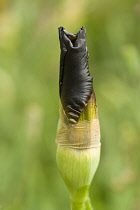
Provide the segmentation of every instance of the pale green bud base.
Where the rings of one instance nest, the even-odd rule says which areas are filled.
[[[72,210],[92,210],[92,207],[90,203],[89,195],[89,188],[99,163],[100,155],[100,147],[93,148],[87,149],[76,149],[58,145],[56,157],[58,168],[69,190],[72,204]]]

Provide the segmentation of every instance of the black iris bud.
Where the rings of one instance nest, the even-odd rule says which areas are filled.
[[[70,123],[77,123],[80,116],[80,115],[84,109],[88,102],[93,92],[92,82],[93,78],[90,76],[88,64],[88,52],[86,42],[86,28],[82,27],[77,34],[72,34],[67,32],[63,27],[59,27],[59,36],[61,52],[60,61],[60,70],[59,89],[60,97],[63,109]]]

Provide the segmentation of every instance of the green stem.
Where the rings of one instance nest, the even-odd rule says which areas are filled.
[[[82,202],[73,201],[72,204],[72,210],[93,210],[89,196],[86,201]]]
[[[86,210],[85,202],[79,202],[81,203],[77,202],[72,202],[72,210]]]
[[[89,196],[88,199],[87,199],[85,204],[86,206],[86,210],[93,210]]]

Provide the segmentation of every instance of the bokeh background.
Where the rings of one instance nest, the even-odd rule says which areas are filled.
[[[130,0],[70,0],[0,0],[0,209],[5,210],[70,210],[69,195],[65,185],[58,172],[55,159],[56,149],[55,139],[57,124],[59,116],[59,101],[58,90],[59,68],[59,55],[60,53],[57,28],[62,25],[69,31],[73,33],[77,32],[81,26],[85,26],[87,30],[87,40],[90,57],[89,62],[91,75],[94,77],[94,87],[98,105],[102,139],[102,148],[101,161],[97,172],[92,183],[90,191],[91,200],[96,210],[140,210],[140,146],[139,142],[140,130],[140,1]]]

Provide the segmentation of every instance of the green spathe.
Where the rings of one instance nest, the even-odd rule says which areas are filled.
[[[69,190],[71,198],[73,205],[83,205],[88,199],[88,193],[90,185],[99,163],[100,155],[100,147],[93,148],[87,149],[82,149],[82,150],[70,148],[63,146],[59,146],[58,144],[57,152],[57,156],[56,156],[58,168]],[[78,210],[78,208],[78,207],[74,208],[76,209]],[[79,209],[83,209],[80,206]]]

